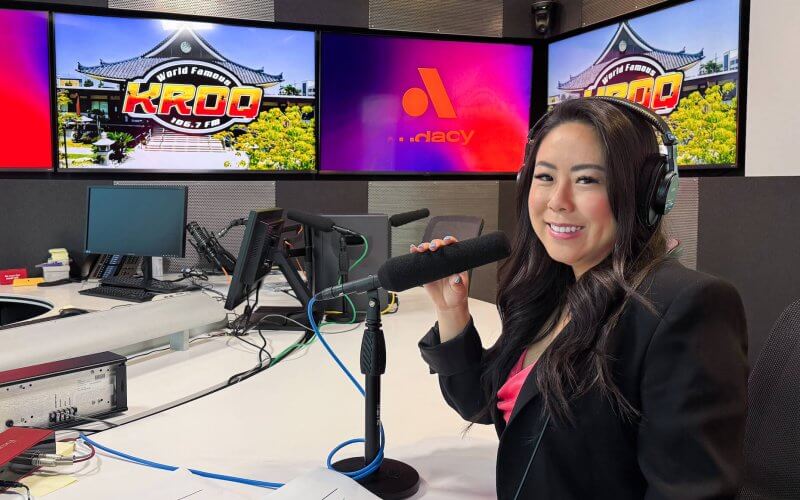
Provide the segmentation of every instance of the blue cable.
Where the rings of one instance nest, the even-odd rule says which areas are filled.
[[[195,469],[187,469],[193,474],[203,477],[220,480],[255,486],[264,488],[275,489],[282,487],[285,483],[276,483],[250,479],[242,478],[234,476],[225,475],[203,471]]]
[[[98,449],[136,463],[138,464],[169,471],[176,471],[179,467],[162,464],[137,457],[113,449],[97,443],[81,432],[79,435],[82,440]]]
[[[317,300],[317,297],[312,297],[307,306],[307,314],[309,323],[315,334],[325,348],[337,364],[345,373],[362,396],[365,396],[365,391],[352,374],[338,357],[323,336],[316,323],[313,313],[313,307]],[[359,480],[368,476],[377,470],[380,466],[384,457],[385,437],[385,433],[382,424],[380,425],[381,441],[379,451],[374,460],[369,464],[363,468],[352,472],[343,472],[341,473],[355,480]],[[355,438],[339,444],[328,456],[327,461],[327,465],[329,469],[335,470],[332,465],[332,459],[336,452],[343,448],[352,444],[365,442],[365,438]]]
[[[82,440],[100,450],[138,464],[158,469],[170,471],[176,471],[180,467],[159,463],[134,456],[103,445],[91,439],[83,433],[78,433]],[[309,321],[314,333],[337,364],[345,373],[362,396],[366,396],[363,388],[334,352],[323,336],[313,316],[313,306],[316,301],[316,297],[312,297],[308,305],[307,312]],[[284,483],[269,482],[220,474],[194,469],[188,469],[190,473],[203,477],[272,489],[283,487]],[[380,466],[384,457],[385,435],[382,423],[380,429],[381,445],[378,453],[373,461],[363,468],[352,472],[339,472],[356,481],[365,478],[377,470]],[[335,447],[327,457],[326,464],[329,469],[335,470],[332,464],[333,457],[341,449],[352,444],[365,442],[365,438],[355,438],[344,442]]]
[[[80,438],[87,443],[97,448],[110,454],[115,455],[138,464],[158,469],[170,471],[176,471],[180,467],[155,462],[137,457],[111,448],[100,444],[87,436],[83,433],[79,433]],[[267,488],[276,489],[284,485],[283,483],[274,483],[232,476],[224,475],[193,469],[187,469],[193,474],[204,477],[228,481]]]

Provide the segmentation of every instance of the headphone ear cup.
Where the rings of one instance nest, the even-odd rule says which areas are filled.
[[[647,187],[642,203],[639,207],[639,216],[642,222],[650,228],[654,228],[658,223],[662,215],[664,215],[664,207],[666,202],[665,189],[665,184],[668,188],[671,176],[675,174],[668,171],[666,158],[661,155],[657,155],[647,160],[643,167],[646,172],[650,171],[651,173],[647,182]]]

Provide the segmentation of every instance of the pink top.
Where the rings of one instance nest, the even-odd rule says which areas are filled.
[[[507,424],[512,412],[520,391],[528,375],[536,363],[533,363],[527,367],[522,368],[527,350],[524,351],[518,361],[511,370],[507,379],[503,386],[497,392],[498,401],[497,406]]]

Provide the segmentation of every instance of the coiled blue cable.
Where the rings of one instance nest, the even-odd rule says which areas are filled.
[[[91,439],[83,433],[78,434],[82,440],[98,449],[137,464],[163,470],[176,471],[180,467],[155,462],[138,457],[110,448]],[[308,319],[315,334],[330,355],[351,381],[362,396],[366,396],[364,389],[335,353],[323,336],[316,323],[313,314],[313,308],[316,298],[312,297],[307,308]],[[203,477],[272,489],[283,487],[285,483],[279,483],[263,481],[220,474],[194,469],[187,469],[193,474]],[[378,453],[373,461],[363,468],[356,471],[341,473],[355,480],[359,480],[367,477],[379,468],[384,458],[385,434],[382,423],[380,429],[381,444]],[[326,464],[329,469],[335,470],[332,464],[333,457],[338,451],[347,446],[358,443],[365,443],[365,438],[355,438],[344,442],[335,447],[329,454],[326,460]]]
[[[362,396],[365,396],[365,391],[361,385],[338,357],[325,339],[318,327],[315,321],[313,313],[313,307],[316,302],[316,297],[312,297],[307,306],[307,314],[311,328],[324,347],[337,364],[345,373]],[[380,466],[384,456],[385,438],[385,434],[382,423],[380,426],[381,444],[378,452],[374,460],[369,464],[363,468],[352,472],[343,472],[343,474],[355,480],[359,480],[368,476],[377,470]],[[339,444],[328,456],[327,461],[327,468],[335,470],[332,465],[332,459],[336,452],[343,448],[352,444],[361,443],[365,442],[365,438],[355,438]]]

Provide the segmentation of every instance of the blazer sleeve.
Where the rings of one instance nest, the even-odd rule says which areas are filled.
[[[423,360],[429,365],[432,374],[438,374],[441,391],[447,403],[467,421],[484,424],[492,424],[491,413],[482,412],[487,403],[480,382],[483,364],[486,354],[471,317],[469,323],[459,335],[445,342],[440,342],[438,321],[418,343]]]
[[[748,367],[746,322],[742,302],[735,288],[724,281],[714,278],[699,281],[684,289],[675,297],[663,316],[651,339],[644,362],[641,390],[642,414],[638,436],[638,461],[648,484],[646,499],[734,499],[740,487],[744,471],[743,445],[746,416]]]

